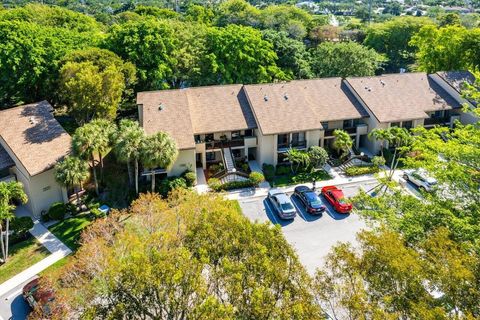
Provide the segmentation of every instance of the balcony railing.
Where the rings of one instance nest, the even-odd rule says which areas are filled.
[[[226,140],[217,140],[205,142],[205,146],[206,150],[227,148],[244,146],[245,144],[243,137],[238,139]]]
[[[330,137],[334,135],[334,131],[338,129],[338,130],[342,130],[348,133],[349,134],[356,134],[357,128],[358,127],[351,127],[347,128],[341,128],[329,129],[325,130],[325,132],[324,136],[326,137]]]
[[[424,119],[424,125],[446,125],[450,124],[451,119],[450,115],[449,117],[436,117]]]
[[[304,139],[304,141],[297,141],[289,143],[279,143],[277,146],[277,150],[284,150],[292,148],[297,148],[299,149],[306,148],[307,143]]]

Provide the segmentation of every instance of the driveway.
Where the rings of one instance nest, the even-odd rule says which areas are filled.
[[[259,197],[239,200],[240,205],[245,216],[254,221],[258,221],[263,222],[268,221],[282,226],[282,230],[288,242],[295,248],[300,259],[307,269],[309,273],[313,274],[315,270],[323,265],[326,256],[332,247],[339,242],[347,242],[356,243],[355,235],[359,231],[366,228],[366,224],[361,217],[354,213],[348,214],[339,214],[328,204],[327,209],[322,216],[313,216],[307,213],[300,201],[293,196],[292,199],[298,211],[297,217],[293,220],[281,220],[276,213],[267,199],[263,197]],[[347,184],[340,186],[347,197],[354,196],[362,187],[367,190],[377,184],[376,180],[353,184]]]

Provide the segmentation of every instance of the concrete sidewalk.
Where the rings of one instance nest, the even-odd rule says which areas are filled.
[[[0,296],[1,296],[13,289],[20,284],[30,279],[56,262],[72,253],[72,251],[62,242],[56,237],[39,221],[35,219],[34,223],[34,227],[29,231],[44,247],[52,253],[51,255],[16,275],[0,285]]]

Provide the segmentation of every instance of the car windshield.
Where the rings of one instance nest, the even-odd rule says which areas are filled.
[[[315,206],[317,205],[321,205],[322,203],[320,199],[316,193],[312,192],[307,192],[309,193],[305,193],[305,196],[308,201],[310,204]]]
[[[281,206],[282,210],[285,211],[291,210],[293,209],[293,205],[290,203],[282,203]]]

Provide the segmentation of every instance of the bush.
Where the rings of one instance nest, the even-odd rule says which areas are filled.
[[[245,172],[249,172],[250,171],[250,167],[249,167],[248,163],[242,163],[241,166],[241,170]]]
[[[372,165],[378,167],[385,165],[386,161],[384,157],[378,156],[374,156],[371,161]]]
[[[372,166],[355,166],[345,169],[344,173],[348,176],[356,176],[360,175],[369,174],[375,173],[379,171],[379,168],[376,166],[370,165]]]
[[[28,231],[35,225],[30,217],[15,217],[10,220],[10,230],[14,232],[11,234],[9,239],[10,245],[13,245],[29,238],[31,235]]]
[[[325,165],[328,159],[328,155],[327,151],[323,148],[318,146],[313,146],[309,148],[308,153],[309,158],[310,156],[310,161],[314,168],[322,167]]]
[[[71,204],[70,202],[66,204],[66,212],[70,213],[71,215],[75,215],[77,212],[78,207],[72,203]]]
[[[291,173],[291,168],[289,166],[283,165],[278,165],[276,168],[276,175],[287,175]]]
[[[254,186],[257,186],[264,181],[265,181],[265,178],[263,174],[258,172],[251,172],[249,175],[249,179]]]
[[[96,219],[106,217],[106,214],[103,212],[98,208],[92,208],[90,212],[92,216]]]
[[[49,220],[61,220],[65,217],[67,209],[67,206],[62,202],[56,202],[54,203],[53,203],[47,213]]]
[[[176,177],[169,181],[169,191],[180,188],[187,188],[187,183],[185,179],[181,177]]]
[[[263,163],[262,168],[264,175],[267,180],[271,180],[275,175],[275,169],[273,165]]]
[[[183,178],[185,179],[187,187],[191,187],[195,185],[196,183],[196,174],[194,172],[188,171],[184,173]]]
[[[220,180],[216,178],[210,178],[208,181],[208,185],[211,189],[215,191],[219,191],[222,184]]]

